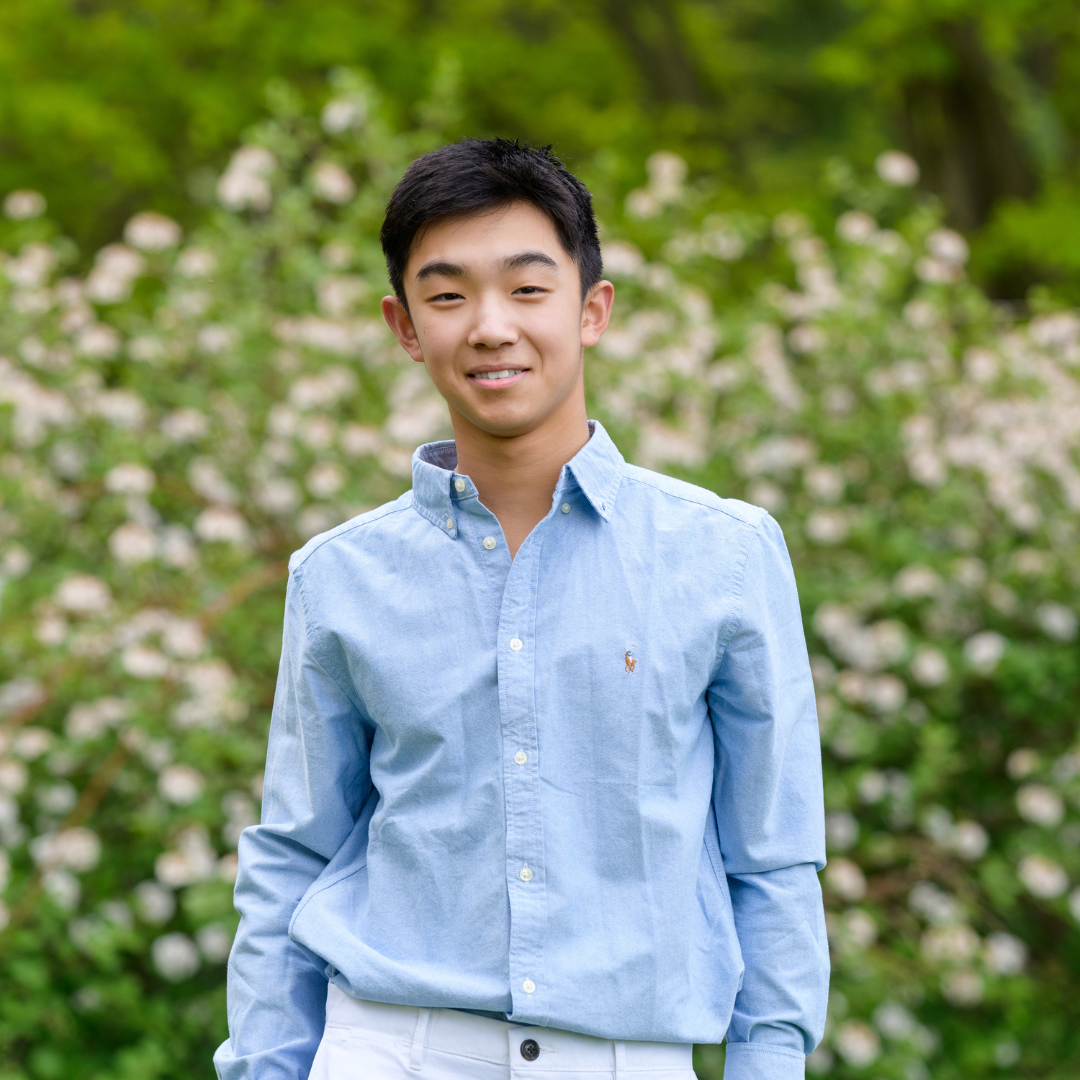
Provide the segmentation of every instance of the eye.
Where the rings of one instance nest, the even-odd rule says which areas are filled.
[[[447,301],[462,299],[463,297],[459,294],[451,292],[438,294],[430,298],[430,302]]]
[[[547,291],[541,287],[533,286],[524,286],[514,291],[516,294],[531,295],[539,295],[544,293]]]

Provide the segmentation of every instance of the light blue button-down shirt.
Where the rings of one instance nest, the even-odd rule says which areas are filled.
[[[282,656],[269,740],[262,820],[240,838],[236,904],[242,917],[228,968],[230,1038],[214,1056],[221,1080],[306,1078],[322,1033],[328,978],[354,997],[408,1005],[496,1011],[521,1024],[557,1027],[613,1039],[716,1043],[728,1037],[728,1080],[794,1080],[823,1031],[829,958],[817,872],[825,863],[819,732],[794,577],[781,532],[765,511],[626,463],[602,427],[593,422],[591,440],[561,471],[550,511],[511,558],[499,524],[457,465],[453,442],[427,444],[413,455],[413,491],[310,541],[291,559]]]

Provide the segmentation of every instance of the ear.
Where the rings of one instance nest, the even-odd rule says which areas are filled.
[[[385,320],[402,347],[415,362],[424,362],[424,357],[413,321],[400,300],[395,296],[385,296],[381,302],[381,309]]]
[[[587,294],[583,305],[582,316],[582,345],[586,347],[594,345],[598,342],[606,329],[610,318],[614,297],[614,287],[609,281],[603,280],[594,285]]]

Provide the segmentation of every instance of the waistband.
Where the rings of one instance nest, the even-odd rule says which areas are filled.
[[[334,1031],[356,1030],[405,1046],[416,1059],[425,1048],[519,1069],[566,1072],[583,1071],[605,1071],[609,1073],[673,1071],[692,1077],[692,1045],[641,1041],[613,1041],[559,1029],[521,1025],[451,1009],[395,1005],[352,998],[333,983],[329,984],[326,1009],[326,1035],[331,1038]]]

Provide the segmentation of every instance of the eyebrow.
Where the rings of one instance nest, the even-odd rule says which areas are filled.
[[[558,272],[558,266],[556,261],[546,254],[540,251],[531,250],[522,252],[506,257],[503,261],[503,269],[508,270],[516,270],[532,265],[538,265]]]
[[[422,266],[416,275],[416,280],[420,281],[432,276],[463,277],[467,274],[464,266],[443,261],[432,261]]]
[[[506,257],[502,263],[502,268],[507,271],[517,270],[532,265],[540,266],[557,272],[559,268],[555,260],[543,252],[535,250],[527,250]],[[420,281],[433,276],[460,278],[468,275],[465,266],[445,261],[432,261],[423,265],[416,273],[416,280]]]

